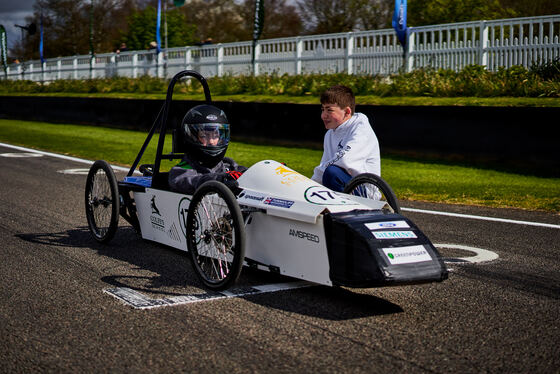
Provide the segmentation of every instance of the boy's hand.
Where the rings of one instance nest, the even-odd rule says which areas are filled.
[[[240,173],[238,174],[240,175],[234,174],[239,172],[235,172],[229,171],[231,172],[220,173],[217,179],[219,181],[223,183],[232,191],[236,194],[236,192],[241,189],[239,189],[239,185],[236,179],[242,174]]]
[[[242,174],[241,172],[237,171],[229,171],[225,173],[228,174],[233,180],[237,180]]]

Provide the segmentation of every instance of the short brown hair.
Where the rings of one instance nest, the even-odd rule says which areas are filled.
[[[353,115],[355,111],[355,97],[352,90],[348,87],[341,85],[336,85],[329,88],[321,94],[320,100],[321,104],[335,104],[342,108],[349,107]]]

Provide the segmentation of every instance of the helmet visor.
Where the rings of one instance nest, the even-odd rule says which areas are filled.
[[[187,127],[186,132],[190,138],[190,140],[196,144],[199,144],[205,147],[220,146],[228,145],[230,137],[229,124],[225,123],[203,123],[199,124],[188,124]]]

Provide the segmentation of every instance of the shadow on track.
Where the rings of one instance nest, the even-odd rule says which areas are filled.
[[[141,292],[174,296],[181,295],[181,291],[175,293],[174,289],[185,287],[195,287],[202,288],[202,284],[197,278],[186,253],[160,244],[142,240],[130,226],[120,227],[118,233],[109,244],[102,244],[95,241],[91,236],[88,228],[84,226],[62,232],[52,233],[26,233],[14,235],[21,239],[35,244],[58,247],[93,249],[100,255],[131,265],[125,274],[117,274],[103,277],[102,280],[111,286],[118,287],[127,287]],[[142,271],[141,275],[130,275],[138,270]]]
[[[349,320],[382,315],[394,314],[403,312],[403,309],[398,305],[386,300],[370,294],[357,293],[347,289],[334,287],[320,286],[313,286],[313,287],[296,290],[289,292],[279,292],[272,294],[267,294],[247,296],[246,299],[256,304],[275,309],[307,316],[328,320],[338,321]]]
[[[26,233],[14,235],[22,240],[41,245],[59,247],[93,249],[100,255],[117,260],[130,265],[125,272],[103,276],[101,280],[112,287],[125,287],[155,297],[181,296],[193,291],[197,293],[206,292],[202,284],[197,278],[189,258],[185,252],[153,242],[141,240],[131,227],[120,227],[118,233],[109,245],[101,244],[92,239],[87,226],[56,233]],[[343,288],[320,286],[312,286],[301,289],[242,296],[246,300],[256,304],[288,312],[330,320],[345,320],[404,312],[400,306],[370,294],[357,293]],[[287,282],[295,279],[277,274],[244,268],[236,287],[249,287],[257,285]],[[142,274],[134,273],[141,270]]]

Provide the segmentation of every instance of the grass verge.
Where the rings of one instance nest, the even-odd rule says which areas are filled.
[[[399,199],[488,206],[493,207],[507,207],[554,212],[560,212],[560,178],[546,178],[461,166],[433,163],[426,163],[398,158],[382,157],[382,169],[383,177],[391,185]],[[123,165],[131,165],[147,134],[143,132],[97,127],[10,120],[0,120],[0,141],[90,159],[104,159],[112,163]],[[272,159],[286,163],[292,168],[307,176],[311,176],[314,167],[320,160],[322,151],[295,147],[265,146],[236,142],[232,142],[226,154],[244,165],[249,166],[262,159]],[[153,163],[156,143],[153,139],[144,156],[142,163]],[[171,142],[170,138],[165,140],[168,152]],[[170,167],[169,163],[162,167]]]
[[[500,107],[560,107],[560,98],[510,97],[437,97],[410,96],[386,97],[372,95],[356,96],[357,105],[396,106],[477,106]],[[283,103],[308,104],[319,105],[319,97],[310,95],[302,96],[278,95],[263,95],[235,94],[230,95],[212,95],[213,101],[240,102]],[[0,92],[0,96],[26,96],[49,97],[74,97],[97,98],[132,99],[165,100],[166,93],[74,93],[68,92],[46,93],[34,93],[18,92],[4,93]],[[204,101],[204,94],[190,94],[174,93],[173,100],[181,100]]]

